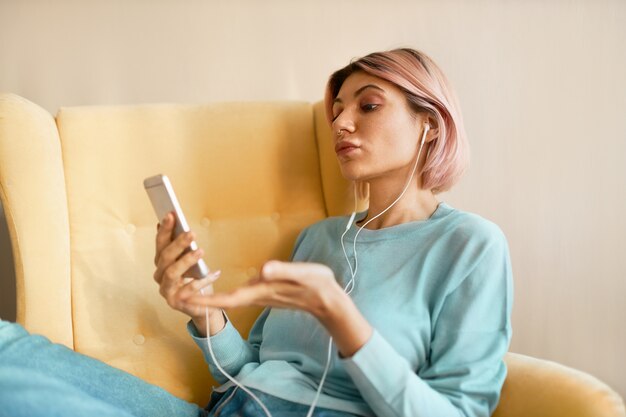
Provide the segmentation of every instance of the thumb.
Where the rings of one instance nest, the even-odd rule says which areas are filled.
[[[269,279],[267,280],[275,279],[283,277],[289,268],[288,265],[289,263],[276,260],[270,260],[265,263],[261,269],[260,276],[261,279]]]

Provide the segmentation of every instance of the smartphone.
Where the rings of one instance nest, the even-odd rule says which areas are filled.
[[[167,176],[161,174],[144,179],[144,187],[149,197],[155,212],[160,222],[169,212],[175,212],[175,219],[174,238],[182,233],[190,231],[189,227],[180,205],[177,199],[170,181]],[[209,272],[208,268],[204,261],[201,259],[184,273],[183,277],[192,277],[197,279],[204,278]],[[191,251],[198,249],[196,242],[192,241],[189,247],[184,250],[183,255]]]

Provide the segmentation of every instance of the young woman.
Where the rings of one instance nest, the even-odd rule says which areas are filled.
[[[297,239],[290,262],[268,261],[254,281],[230,293],[212,293],[215,273],[202,280],[187,279],[182,274],[202,256],[202,249],[180,257],[193,236],[190,232],[172,240],[173,215],[164,218],[157,229],[154,277],[169,305],[191,316],[188,331],[203,351],[213,376],[221,383],[204,411],[136,378],[27,333],[20,326],[0,321],[0,416],[74,415],[125,416],[298,416],[343,417],[350,416],[409,417],[489,416],[497,405],[506,370],[503,359],[511,338],[512,275],[506,238],[496,225],[474,214],[463,212],[437,200],[436,195],[450,188],[460,177],[467,163],[468,151],[460,110],[449,82],[432,60],[418,50],[401,49],[367,55],[331,75],[325,96],[327,117],[333,129],[338,162],[345,177],[369,192],[369,210],[349,216],[328,218],[305,229]],[[259,304],[266,307],[245,341],[220,309]]]
[[[476,215],[459,211],[436,199],[436,194],[449,188],[458,180],[467,162],[468,149],[458,103],[442,71],[425,54],[408,48],[367,55],[333,74],[328,82],[325,101],[327,116],[335,136],[335,148],[343,176],[356,183],[369,185],[369,209],[355,217],[332,217],[306,228],[297,239],[291,262],[270,261],[264,265],[258,278],[229,294],[210,294],[215,275],[185,284],[181,275],[203,255],[200,250],[176,261],[190,240],[189,235],[170,241],[173,217],[166,218],[157,235],[157,269],[154,276],[169,304],[192,317],[189,330],[204,353],[214,378],[224,383],[214,394],[217,415],[264,415],[254,399],[226,377],[234,374],[243,385],[254,389],[278,415],[296,408],[302,416],[314,401],[320,409],[366,416],[489,416],[495,408],[506,373],[503,357],[508,348],[511,334],[512,279],[507,242],[498,226]],[[267,306],[245,341],[229,322],[220,309],[252,305]],[[252,412],[237,414],[243,404]]]

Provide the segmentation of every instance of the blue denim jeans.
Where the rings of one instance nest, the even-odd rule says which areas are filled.
[[[255,400],[247,393],[236,387],[232,387],[223,394],[213,393],[211,398],[211,402],[207,408],[210,410],[209,417],[265,417],[267,416],[263,410]],[[255,390],[251,390],[268,409],[273,417],[306,417],[308,411],[310,406],[283,400]],[[320,408],[316,408],[313,415],[316,417],[357,417],[356,415],[344,412]]]
[[[160,388],[102,362],[73,351],[64,346],[51,343],[46,337],[30,334],[20,325],[0,320],[0,417],[82,417],[86,416],[109,417],[249,417],[263,417],[264,413],[254,400],[241,390],[233,388],[222,394],[214,393],[206,410],[176,397]],[[261,393],[255,392],[272,413],[273,417],[307,416],[308,406],[294,403]],[[347,417],[353,415],[324,409],[316,409],[315,417]]]
[[[195,417],[206,416],[206,411],[195,405],[179,399],[160,388],[102,362],[75,352],[61,345],[52,343],[43,336],[31,335],[20,325],[0,320],[0,417],[78,416],[119,417]]]

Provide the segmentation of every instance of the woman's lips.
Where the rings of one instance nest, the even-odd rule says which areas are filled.
[[[350,142],[340,142],[335,145],[335,151],[338,156],[343,156],[351,153],[359,148],[360,147],[355,144]]]

